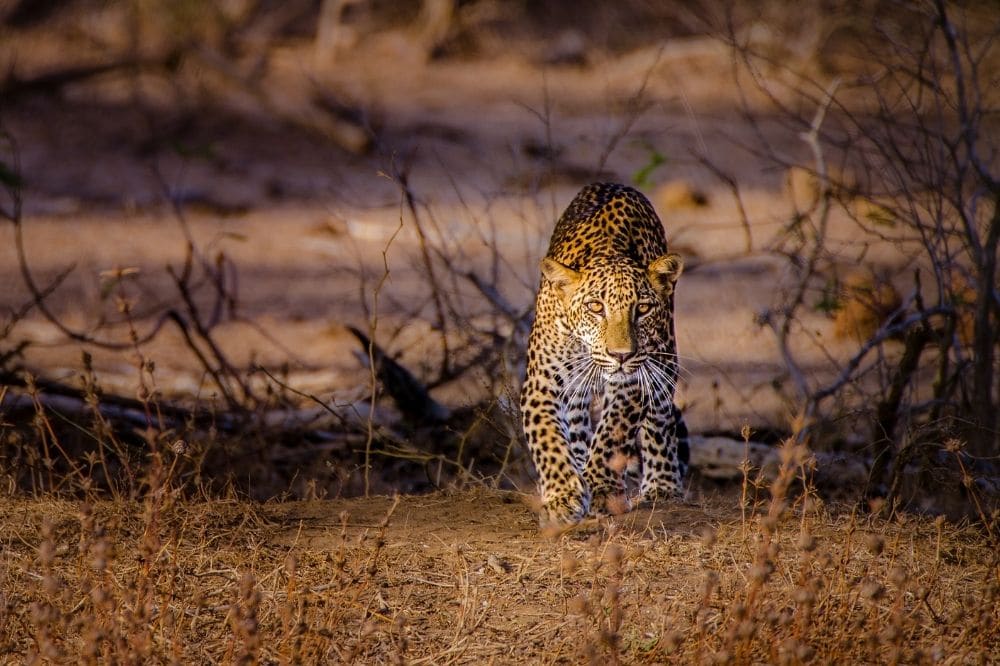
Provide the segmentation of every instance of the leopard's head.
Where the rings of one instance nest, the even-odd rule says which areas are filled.
[[[577,270],[549,258],[542,260],[542,274],[559,297],[562,308],[562,319],[584,350],[580,357],[571,360],[570,381],[593,381],[592,375],[606,381],[633,381],[673,384],[677,373],[675,355],[664,344],[672,326],[674,288],[684,266],[680,255],[671,253],[659,257],[645,267],[623,263],[610,263]]]

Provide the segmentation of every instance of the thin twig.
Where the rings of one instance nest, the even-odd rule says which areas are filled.
[[[792,379],[801,397],[806,400],[810,395],[809,385],[802,370],[790,349],[789,339],[792,323],[795,319],[796,312],[803,303],[808,286],[816,271],[819,259],[825,249],[826,233],[830,212],[830,187],[824,155],[819,140],[819,133],[828,110],[834,99],[834,94],[839,84],[839,79],[835,79],[828,87],[824,101],[817,109],[808,132],[803,133],[801,137],[812,150],[821,187],[820,206],[816,214],[817,220],[815,236],[803,270],[788,302],[782,309],[782,319],[780,324],[770,322],[776,334],[780,352]]]
[[[400,188],[404,201],[412,219],[417,234],[420,253],[434,306],[436,322],[435,326],[438,331],[442,356],[439,373],[441,376],[449,374],[451,360],[448,338],[448,321],[444,299],[444,289],[438,278],[431,252],[418,209],[415,195],[408,182],[408,174],[404,171],[396,169],[394,173],[394,177]]]

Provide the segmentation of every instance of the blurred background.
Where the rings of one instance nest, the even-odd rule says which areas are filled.
[[[687,269],[678,289],[677,323],[684,382],[678,395],[696,437],[696,467],[708,485],[739,474],[743,426],[751,427],[755,465],[774,464],[772,444],[788,436],[808,439],[816,452],[823,487],[962,512],[970,492],[996,493],[997,342],[998,58],[995,4],[842,0],[750,3],[315,0],[121,1],[0,0],[0,181],[4,188],[0,250],[0,471],[9,491],[83,485],[76,459],[104,451],[110,458],[87,472],[102,488],[135,485],[151,450],[179,461],[193,480],[262,498],[421,490],[473,480],[530,489],[530,475],[514,412],[538,269],[554,221],[579,188],[598,179],[629,183],[649,195]],[[932,474],[944,474],[949,499],[925,495]]]

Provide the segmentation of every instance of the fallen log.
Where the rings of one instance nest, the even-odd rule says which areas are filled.
[[[362,347],[364,354],[359,356],[363,362],[373,361],[376,378],[394,402],[405,419],[416,425],[436,425],[447,421],[451,415],[450,410],[433,399],[424,385],[406,368],[386,354],[384,350],[357,328],[349,325],[348,330],[357,338]]]

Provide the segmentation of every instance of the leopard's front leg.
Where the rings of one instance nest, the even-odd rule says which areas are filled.
[[[641,438],[642,470],[642,479],[640,490],[643,501],[648,503],[677,497],[683,495],[683,478],[686,474],[688,461],[688,432],[680,411],[667,397],[653,398],[653,405],[643,423]]]
[[[629,511],[631,507],[626,494],[625,483],[625,470],[630,453],[634,453],[636,437],[643,415],[638,385],[630,382],[611,383],[606,384],[600,420],[591,443],[590,455],[584,470],[584,478],[591,490],[592,499],[591,512],[600,515],[616,515]]]
[[[587,515],[591,504],[591,494],[584,480],[581,467],[585,458],[586,441],[580,434],[579,423],[570,424],[562,391],[561,380],[553,365],[546,365],[544,357],[529,355],[528,371],[520,401],[522,424],[528,446],[539,480],[543,504],[542,524],[572,524],[580,521]]]

